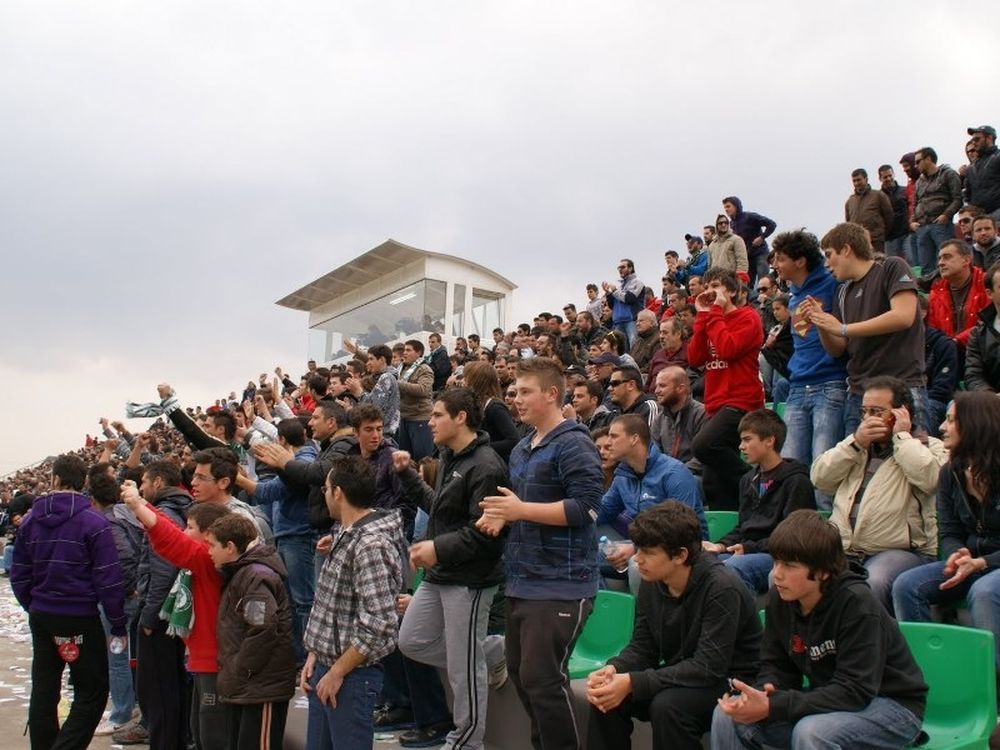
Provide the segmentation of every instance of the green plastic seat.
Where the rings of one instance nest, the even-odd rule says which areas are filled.
[[[832,514],[832,511],[828,510],[819,510],[817,511],[824,519],[829,520]]]
[[[986,750],[989,737],[997,723],[995,647],[993,634],[984,630],[936,623],[900,622],[899,626],[930,688],[922,730],[929,736],[929,742],[919,746],[927,750]]]
[[[595,600],[594,607],[575,646],[569,661],[569,674],[571,679],[584,678],[594,671],[604,666],[609,659],[619,654],[630,641],[633,631],[635,612],[635,599],[631,594],[600,589]]]
[[[717,511],[705,510],[705,515],[708,527],[708,537],[709,541],[715,542],[734,529],[738,525],[739,519],[739,514],[735,511]]]
[[[915,266],[911,266],[911,273],[915,279],[921,278],[922,274],[922,266],[918,265],[913,265]]]
[[[786,402],[778,402],[774,404],[774,410],[780,419],[784,419],[785,414]]]

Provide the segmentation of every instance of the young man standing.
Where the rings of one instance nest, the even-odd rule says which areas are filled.
[[[511,526],[505,549],[507,576],[506,644],[507,664],[511,679],[530,718],[532,742],[535,750],[576,749],[580,746],[567,670],[569,656],[591,610],[598,586],[597,543],[594,523],[602,496],[603,480],[600,458],[586,428],[561,416],[565,385],[560,365],[550,359],[535,358],[518,363],[515,405],[522,422],[534,428],[512,451],[510,462],[511,489],[498,488],[499,494],[483,499],[484,516],[476,523],[482,531],[497,535],[507,523]]]
[[[770,551],[774,561],[774,584],[768,595],[760,672],[752,685],[747,680],[732,680],[737,694],[720,697],[711,728],[712,750],[738,750],[761,747],[792,748],[835,747],[850,750],[909,747],[920,731],[928,689],[896,622],[875,599],[862,576],[848,568],[837,529],[813,511],[797,510],[781,523],[770,537]],[[803,690],[803,679],[809,680],[809,690]]]
[[[381,344],[371,348],[368,353],[367,367],[368,373],[377,379],[371,391],[364,392],[360,380],[354,379],[348,382],[351,390],[361,403],[368,403],[377,407],[382,414],[385,435],[394,438],[400,426],[400,393],[395,370],[390,366],[392,361],[392,350],[387,346]]]
[[[631,643],[605,666],[587,676],[587,697],[590,704],[587,750],[625,750],[631,747],[630,737],[634,718],[651,721],[654,750],[699,750],[702,734],[708,729],[717,698],[725,691],[727,677],[749,680],[757,671],[761,624],[749,591],[716,558],[701,551],[701,525],[692,508],[671,500],[640,513],[629,529],[637,549],[636,562],[642,581],[639,588],[635,624]]]

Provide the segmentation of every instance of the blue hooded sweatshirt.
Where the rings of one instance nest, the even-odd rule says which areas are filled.
[[[611,524],[623,537],[628,538],[628,525],[640,512],[669,499],[677,500],[691,507],[698,517],[702,530],[702,539],[707,539],[708,529],[696,479],[684,463],[663,454],[655,444],[650,443],[645,471],[640,477],[625,460],[618,463],[612,483],[602,499],[597,524]]]
[[[838,282],[823,265],[818,265],[808,276],[801,287],[790,284],[791,297],[789,303],[789,310],[791,314],[791,326],[794,350],[788,364],[790,375],[789,380],[794,385],[811,385],[838,380],[846,383],[846,356],[839,358],[832,357],[823,346],[816,328],[798,313],[798,305],[810,296],[821,302],[825,312],[831,311],[834,297],[838,288]]]
[[[735,196],[729,196],[723,199],[723,203],[728,202],[733,204],[736,208],[736,213],[731,219],[730,230],[743,239],[746,246],[748,257],[756,257],[768,253],[768,246],[766,239],[776,230],[776,223],[766,216],[744,210],[741,200]],[[753,241],[760,236],[765,241],[759,246],[753,246]]]
[[[285,537],[313,534],[308,518],[308,505],[309,487],[288,484],[281,476],[258,483],[254,498],[254,504],[263,508],[272,529],[275,541]],[[314,462],[318,455],[317,448],[311,442],[296,450],[294,460],[309,463]]]

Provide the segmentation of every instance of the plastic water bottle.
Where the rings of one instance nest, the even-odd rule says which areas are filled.
[[[109,649],[112,654],[118,655],[124,653],[127,645],[126,639],[122,637],[116,636],[110,639],[109,645]]]
[[[598,546],[600,552],[606,560],[611,555],[615,554],[618,549],[618,543],[611,541],[606,535],[600,537]],[[619,567],[615,566],[615,570],[620,573],[627,571],[628,567],[627,561],[623,567]]]

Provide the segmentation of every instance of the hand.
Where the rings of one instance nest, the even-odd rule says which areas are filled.
[[[241,405],[243,415],[247,423],[251,423],[253,421],[255,414],[254,407],[249,399],[245,399]]]
[[[604,714],[618,707],[632,692],[631,678],[628,673],[622,674],[615,673],[605,684],[587,689],[587,700]]]
[[[707,312],[715,302],[716,296],[715,291],[706,289],[697,296],[695,300],[695,307],[698,312]]]
[[[617,569],[627,565],[629,561],[636,552],[634,544],[627,541],[616,542],[614,550],[607,558],[608,563]]]
[[[110,451],[114,451],[122,441],[118,438],[111,438],[104,442],[104,448]]]
[[[818,309],[813,308],[806,317],[814,325],[820,330],[829,333],[839,335],[841,328],[841,321],[831,314]]]
[[[361,380],[350,375],[350,377],[348,377],[345,385],[352,394],[356,397],[360,397],[363,391]]]
[[[944,215],[941,215],[935,219],[935,223],[943,225],[951,224],[950,218]]]
[[[107,417],[101,417],[99,421],[99,423],[103,428],[107,428],[109,425],[109,421]]]
[[[606,665],[588,675],[586,683],[587,689],[596,688],[606,684],[613,678],[616,673],[616,668],[612,665]]]
[[[911,232],[915,232],[920,228],[920,224],[916,221],[912,221],[909,226],[911,231]]]
[[[758,690],[736,679],[731,680],[733,688],[740,690],[740,695],[726,695],[717,700],[720,707],[735,723],[746,724],[757,723],[767,718],[769,714],[769,697],[774,691],[773,685],[766,685],[764,690]]]
[[[299,686],[303,692],[311,692],[312,688],[308,683],[312,676],[316,660],[315,653],[310,652],[301,671],[299,681]]]
[[[875,416],[868,416],[861,422],[854,435],[854,440],[863,450],[867,450],[873,442],[882,442],[890,433],[889,429],[885,421],[881,417]]]
[[[117,432],[121,433],[125,432],[125,427],[122,421],[118,420],[114,420],[116,421],[112,421],[111,425]]]
[[[151,635],[153,631],[152,629],[144,626],[142,626],[141,630],[147,637]]]
[[[170,397],[173,393],[173,389],[169,384],[165,383],[161,383],[157,386],[158,394],[162,401]]]
[[[758,247],[762,245],[764,241],[762,237],[758,236],[753,240],[751,244],[755,247]]]
[[[145,504],[134,481],[130,480],[126,480],[123,484],[120,494],[121,501],[133,512],[139,507]]]
[[[321,555],[327,555],[332,550],[333,542],[332,535],[328,534],[318,538],[316,545],[316,552]]]
[[[279,444],[274,442],[265,442],[253,446],[253,451],[255,458],[265,464],[274,468],[283,469],[290,461],[294,460],[294,453],[290,450]]]
[[[317,696],[322,704],[327,704],[332,708],[336,708],[336,697],[343,682],[343,677],[339,676],[332,668],[317,683],[316,688]]]
[[[912,429],[912,422],[908,410],[901,407],[899,408],[893,408],[892,413],[896,419],[892,429],[893,433],[905,432],[909,433]]]
[[[281,367],[277,366],[274,370],[275,375],[280,379],[284,378],[283,377],[283,371]]]
[[[489,536],[495,537],[499,536],[506,523],[501,519],[490,518],[484,515],[477,519],[475,526],[480,532]]]
[[[610,292],[612,288],[610,284],[606,281],[603,281],[601,285],[603,290],[606,294]]]
[[[733,555],[744,555],[744,548],[743,544],[735,544],[724,548],[725,550]]]
[[[409,552],[411,565],[414,569],[419,568],[430,568],[435,566],[438,561],[433,540],[424,540],[412,544]]]
[[[523,517],[523,509],[524,503],[507,487],[497,487],[498,495],[485,497],[479,504],[483,511],[484,516],[492,520],[501,520],[508,523],[519,520]]]
[[[960,555],[961,550],[949,557],[945,567],[945,574],[951,574],[950,578],[941,583],[939,589],[944,590],[952,588],[965,580],[972,574],[985,571],[987,567],[986,561],[981,558],[974,558],[970,554]]]
[[[577,418],[577,414],[575,409],[571,404],[567,404],[562,407],[562,415],[564,419],[573,420],[574,422]]]
[[[402,450],[397,450],[392,453],[392,463],[394,471],[401,473],[410,467],[411,457],[409,452]]]
[[[725,552],[726,550],[725,546],[721,544],[702,540],[702,549],[708,552],[718,554]]]
[[[137,446],[141,449],[146,449],[150,446],[151,442],[151,437],[148,432],[141,432],[136,437],[136,442]]]

